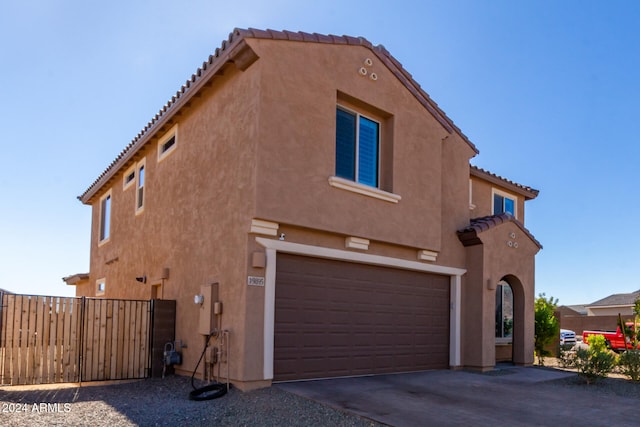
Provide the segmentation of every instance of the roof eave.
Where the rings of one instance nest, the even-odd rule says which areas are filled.
[[[539,190],[530,187],[515,183],[476,166],[470,165],[470,175],[483,179],[491,183],[508,189],[525,197],[525,200],[531,200],[536,198],[539,194]]]
[[[507,213],[500,214],[474,219],[469,227],[466,228],[457,232],[458,237],[464,247],[477,245],[483,243],[479,235],[485,231],[492,229],[506,222],[510,222],[516,225],[540,250],[544,248],[542,245],[521,222],[511,215]]]
[[[174,118],[183,107],[187,106],[194,96],[205,87],[210,86],[212,80],[227,64],[232,63],[243,72],[248,67],[259,58],[246,43],[243,37],[232,40],[228,46],[223,42],[223,54],[219,55],[220,49],[216,49],[216,56],[210,55],[209,63],[205,62],[182,87],[176,94],[132,141],[108,167],[102,174],[78,199],[84,204],[89,204],[96,195],[118,172],[123,166],[133,159],[136,155],[156,134],[160,130],[166,125],[172,124]]]

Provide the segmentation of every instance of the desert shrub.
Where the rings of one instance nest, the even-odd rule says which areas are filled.
[[[547,298],[543,292],[536,299],[534,303],[535,312],[534,343],[534,348],[535,354],[538,358],[538,363],[544,366],[544,357],[550,355],[549,351],[545,347],[551,343],[555,339],[559,332],[559,323],[555,315],[558,300],[551,297]]]
[[[571,344],[566,344],[564,345],[560,345],[559,354],[559,360],[562,367],[566,368],[575,367],[575,359],[576,355],[575,346]]]
[[[589,340],[589,348],[577,348],[573,362],[573,366],[577,369],[580,376],[585,379],[588,384],[596,382],[598,379],[605,378],[613,369],[616,365],[617,361],[617,355],[606,347],[605,338],[601,335],[592,335]]]
[[[628,350],[619,355],[618,365],[619,371],[623,374],[627,376],[634,381],[640,381],[640,350]]]

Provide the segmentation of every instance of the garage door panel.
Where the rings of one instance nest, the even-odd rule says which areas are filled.
[[[274,380],[282,380],[410,371],[448,367],[449,329],[449,277],[298,256],[278,254],[276,277],[276,300],[274,350]]]

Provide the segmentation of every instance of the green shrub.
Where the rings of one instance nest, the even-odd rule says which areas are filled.
[[[588,384],[595,382],[601,378],[605,378],[613,369],[617,363],[617,355],[606,347],[605,338],[601,335],[590,336],[588,349],[578,347],[573,362],[573,366],[577,368],[579,375],[585,379]]]
[[[547,298],[543,292],[536,299],[534,303],[535,322],[534,329],[534,348],[535,354],[538,358],[538,363],[543,366],[544,364],[544,357],[551,354],[545,347],[551,343],[557,336],[559,332],[559,323],[555,315],[558,300],[551,297]]]
[[[640,350],[627,350],[619,356],[618,366],[621,373],[627,376],[634,381],[640,381]]]

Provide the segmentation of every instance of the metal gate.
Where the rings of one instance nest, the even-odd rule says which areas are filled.
[[[1,295],[0,318],[0,385],[36,384],[144,378],[149,376],[151,364],[152,301],[106,299],[6,294]]]

